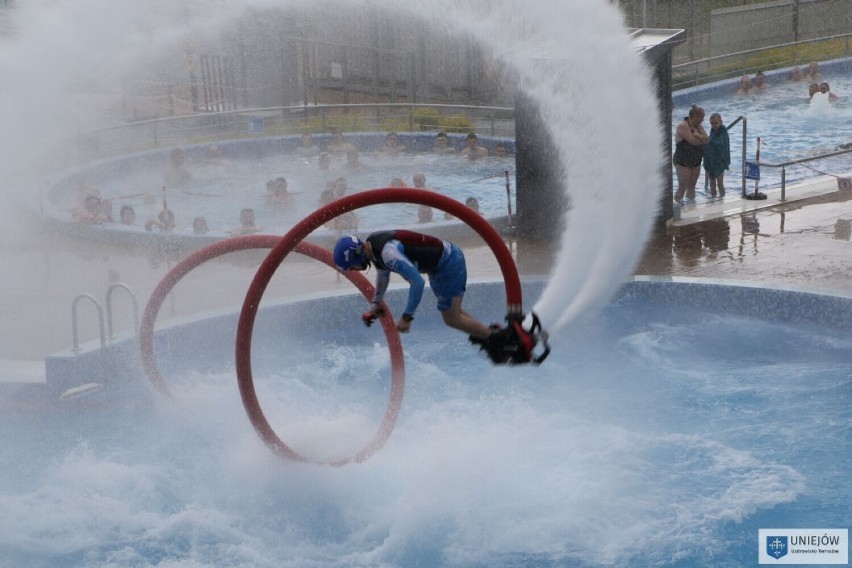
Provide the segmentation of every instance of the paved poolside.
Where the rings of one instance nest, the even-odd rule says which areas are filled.
[[[766,200],[748,200],[742,198],[739,191],[722,201],[687,208],[669,230],[652,236],[636,270],[637,274],[715,278],[764,283],[770,286],[804,288],[852,295],[852,242],[849,237],[852,220],[852,192],[840,192],[834,179],[816,181],[787,188],[786,201],[781,202],[779,190],[769,190]]]

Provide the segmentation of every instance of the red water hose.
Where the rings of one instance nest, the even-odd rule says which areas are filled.
[[[494,253],[503,274],[507,299],[507,314],[509,318],[522,318],[522,295],[519,275],[510,251],[495,228],[485,219],[465,205],[453,199],[431,191],[406,188],[383,188],[364,191],[343,197],[316,210],[294,226],[272,249],[260,266],[248,289],[241,312],[237,328],[235,353],[237,378],[244,406],[255,429],[267,445],[281,457],[298,461],[307,461],[283,442],[268,423],[261,408],[254,388],[251,365],[251,341],[256,314],[266,288],[275,272],[287,255],[312,232],[333,218],[353,210],[367,206],[389,203],[409,203],[430,206],[449,213],[468,225],[481,236]],[[360,462],[376,450],[368,447],[352,459]],[[343,460],[332,465],[340,465],[351,460]],[[392,324],[383,319],[383,326]]]
[[[158,368],[153,346],[154,324],[163,301],[176,284],[189,272],[203,263],[228,253],[251,249],[270,249],[280,241],[280,237],[271,235],[249,235],[219,241],[194,252],[180,262],[166,274],[153,291],[146,306],[140,326],[139,341],[143,367],[153,385],[164,395],[171,396],[170,391]],[[393,429],[402,404],[405,374],[402,345],[391,311],[385,305],[385,314],[380,320],[389,345],[392,374],[389,402],[381,424],[376,434],[367,446],[350,459],[333,462],[333,465],[341,465],[351,460],[362,461],[377,451],[386,441]],[[299,253],[321,261],[334,268],[332,256],[328,250],[308,242],[299,242],[294,250]],[[374,288],[367,278],[359,272],[348,272],[343,275],[354,284],[368,300],[372,300]],[[289,459],[300,461],[308,461],[282,443],[278,452]]]

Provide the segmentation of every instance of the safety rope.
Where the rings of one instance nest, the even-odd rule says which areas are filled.
[[[498,178],[503,178],[506,176],[506,172],[504,171],[497,174],[488,176],[477,179],[471,180],[465,183],[475,183],[491,179]]]
[[[815,172],[838,179],[842,178],[847,176],[838,175],[826,172],[813,167],[802,163],[803,164],[798,164]]]

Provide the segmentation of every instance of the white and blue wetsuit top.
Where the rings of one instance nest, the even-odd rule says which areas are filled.
[[[406,230],[374,232],[365,239],[370,242],[374,257],[373,262],[377,269],[376,288],[373,301],[378,303],[382,301],[390,280],[390,273],[395,272],[404,278],[410,285],[408,297],[404,312],[413,315],[421,301],[425,283],[421,273],[429,275],[432,286],[440,303],[441,297],[435,287],[435,278],[446,266],[448,261],[458,249],[450,243],[434,237]],[[439,309],[446,310],[449,306],[444,307],[439,304]]]

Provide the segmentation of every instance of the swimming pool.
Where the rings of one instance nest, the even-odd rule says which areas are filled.
[[[839,97],[838,101],[830,102],[821,94],[809,99],[807,82],[791,82],[786,79],[789,68],[768,72],[767,86],[763,91],[742,95],[735,94],[740,79],[726,81],[677,91],[673,95],[672,133],[694,103],[705,109],[706,117],[703,125],[709,133],[709,115],[715,112],[719,112],[725,125],[731,124],[739,115],[747,118],[746,160],[754,162],[757,136],[761,138],[760,162],[777,163],[830,152],[840,145],[852,142],[852,72],[852,59],[821,63],[822,77]],[[852,158],[848,154],[788,167],[786,171],[787,186],[806,179],[822,176],[820,171],[836,175],[848,175],[852,170]],[[729,131],[731,146],[731,165],[725,176],[727,195],[741,194],[742,144],[742,122]],[[780,189],[781,169],[764,167],[761,171],[760,190]],[[705,176],[703,167],[697,188],[696,202],[706,202],[710,197],[704,192]],[[754,181],[748,180],[746,186],[749,192],[754,191]],[[678,181],[673,177],[675,190]]]
[[[407,381],[402,413],[386,446],[367,462],[334,468],[283,463],[257,438],[242,409],[231,362],[235,312],[179,321],[156,334],[158,357],[176,400],[162,400],[152,390],[117,384],[111,403],[86,407],[59,405],[46,414],[3,416],[0,509],[0,552],[19,565],[156,565],[170,562],[241,566],[452,565],[475,566],[649,566],[754,565],[759,528],[786,526],[848,527],[847,474],[852,463],[849,432],[852,383],[851,298],[697,280],[643,280],[629,283],[611,305],[552,340],[553,353],[541,367],[495,368],[439,321],[428,293],[414,331],[405,338]],[[364,328],[358,319],[364,300],[352,293],[266,306],[257,322],[253,360],[258,397],[272,426],[292,447],[318,460],[349,455],[372,435],[386,405],[389,385],[388,355],[381,330]],[[470,285],[465,308],[484,319],[501,320],[502,282]],[[524,295],[535,297],[544,283],[527,280]],[[391,306],[404,303],[404,290],[391,290]]]
[[[319,206],[322,192],[338,178],[345,178],[346,192],[390,186],[393,178],[399,178],[409,187],[413,187],[412,177],[417,171],[425,174],[427,187],[463,202],[475,196],[484,217],[506,216],[508,211],[506,182],[508,171],[514,211],[514,158],[491,156],[474,160],[462,157],[459,153],[438,155],[430,151],[435,135],[431,133],[400,134],[398,138],[412,150],[397,154],[382,153],[380,145],[385,139],[385,133],[345,135],[343,140],[359,148],[359,167],[350,167],[344,154],[331,154],[331,166],[325,171],[318,164],[319,148],[325,148],[330,135],[314,135],[316,150],[306,154],[298,152],[299,136],[275,137],[261,140],[221,142],[215,146],[221,151],[212,159],[207,154],[208,146],[186,147],[182,184],[166,184],[166,169],[171,149],[118,157],[59,174],[48,182],[44,210],[50,217],[65,224],[70,222],[81,193],[96,188],[101,198],[111,200],[115,223],[105,223],[93,226],[129,235],[144,233],[145,222],[157,217],[166,204],[176,217],[175,235],[193,235],[193,218],[204,217],[209,228],[208,237],[224,238],[240,226],[240,210],[253,208],[257,225],[266,233],[282,234]],[[419,224],[417,205],[382,205],[358,211],[360,231]],[[266,181],[284,176],[293,199],[282,205],[269,204],[266,194]],[[134,227],[119,224],[119,213],[122,206],[132,206],[137,217]],[[481,145],[492,148],[499,140],[512,150],[514,141],[508,139],[479,137]],[[451,142],[461,150],[465,139],[462,135],[450,135]],[[432,223],[445,223],[443,213],[436,212]]]

